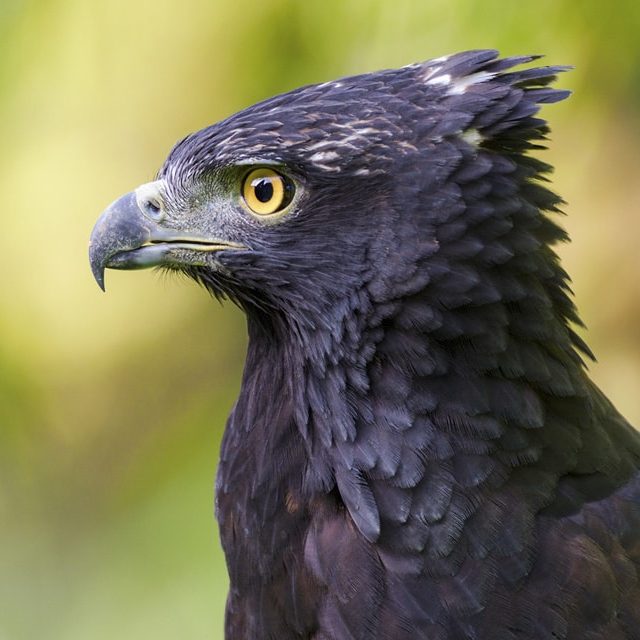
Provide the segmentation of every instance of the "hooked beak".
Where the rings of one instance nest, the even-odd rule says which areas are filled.
[[[163,226],[164,212],[159,191],[159,181],[144,185],[118,199],[107,208],[97,221],[91,234],[89,245],[89,257],[92,272],[100,288],[104,291],[104,268],[121,269],[141,269],[171,263],[171,252],[177,249],[187,249],[202,252],[207,252],[245,248],[236,243],[215,239],[201,237]]]

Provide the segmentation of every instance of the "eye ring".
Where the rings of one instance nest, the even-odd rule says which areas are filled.
[[[242,198],[251,212],[260,217],[273,215],[285,209],[293,198],[295,189],[291,181],[280,173],[268,167],[264,167],[251,170],[244,179],[242,186]]]

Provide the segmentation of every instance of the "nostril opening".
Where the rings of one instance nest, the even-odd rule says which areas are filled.
[[[138,187],[135,192],[135,197],[139,211],[148,219],[156,223],[160,223],[166,216],[166,209],[164,205],[162,191],[162,185],[160,181],[144,184]]]
[[[152,198],[148,198],[143,203],[143,208],[145,213],[151,217],[155,219],[162,217],[162,209],[159,202]]]

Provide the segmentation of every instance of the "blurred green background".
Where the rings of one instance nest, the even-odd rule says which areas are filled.
[[[478,47],[500,48],[504,54],[546,52],[549,62],[576,65],[559,83],[576,91],[572,99],[544,110],[555,131],[547,158],[556,165],[555,188],[568,200],[566,225],[575,243],[561,248],[599,364],[591,366],[593,376],[627,417],[640,425],[640,45],[640,3],[542,0],[534,2],[471,1],[271,1],[0,0],[0,283],[0,640],[221,638],[226,575],[213,516],[213,482],[223,423],[237,392],[245,345],[243,316],[231,306],[221,308],[192,283],[151,273],[107,273],[108,296],[101,293],[91,278],[86,253],[88,234],[101,209],[118,196],[152,177],[175,140],[267,96],[305,84]]]

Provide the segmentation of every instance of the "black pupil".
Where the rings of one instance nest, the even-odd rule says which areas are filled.
[[[272,181],[266,178],[262,178],[257,180],[254,184],[254,190],[257,200],[263,203],[267,203],[273,198],[274,192]]]

